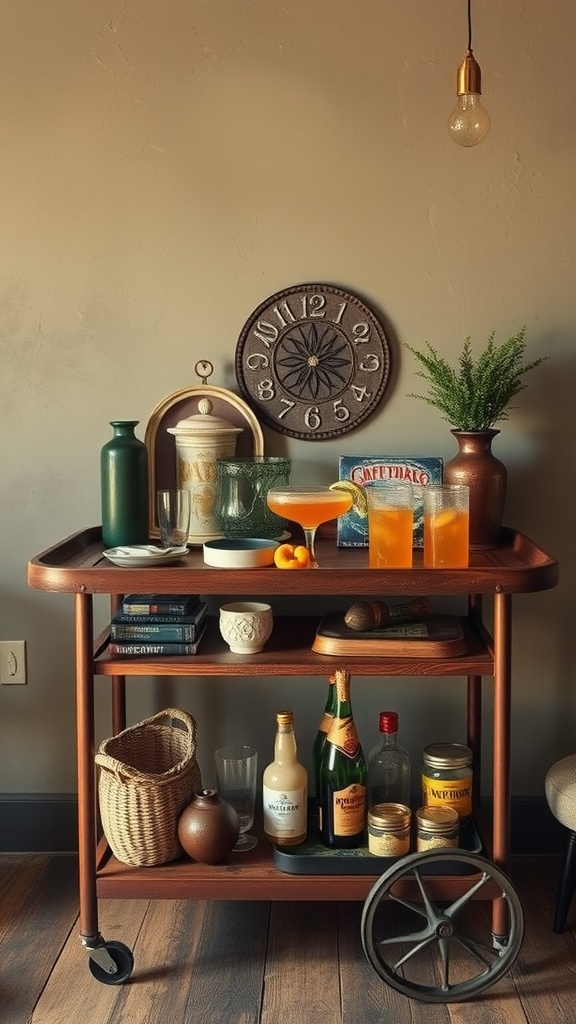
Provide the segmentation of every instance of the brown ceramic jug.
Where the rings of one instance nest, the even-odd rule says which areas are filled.
[[[238,815],[232,806],[222,799],[215,790],[205,789],[196,793],[194,799],[183,811],[178,821],[178,838],[185,852],[198,863],[216,864],[225,861],[232,850],[238,838],[240,827]]]

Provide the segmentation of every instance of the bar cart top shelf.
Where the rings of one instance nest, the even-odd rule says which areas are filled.
[[[503,528],[500,546],[495,549],[472,551],[468,569],[423,569],[421,550],[415,549],[413,569],[368,570],[368,552],[366,548],[337,548],[333,535],[320,533],[315,550],[321,568],[296,571],[279,570],[274,567],[247,569],[214,568],[204,564],[201,547],[193,547],[180,562],[165,567],[121,568],[110,563],[104,555],[100,526],[85,529],[66,538],[31,559],[28,568],[28,583],[35,589],[64,593],[115,593],[148,592],[152,586],[157,593],[176,593],[195,592],[215,595],[257,593],[272,595],[344,593],[372,596],[393,595],[398,596],[460,594],[528,593],[552,589],[558,582],[558,562],[523,534],[510,528]]]

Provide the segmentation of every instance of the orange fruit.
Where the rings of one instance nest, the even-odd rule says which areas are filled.
[[[277,547],[274,554],[274,562],[277,567],[283,569],[302,569],[308,567],[310,560],[310,555],[308,549],[302,545],[293,545],[285,543]]]
[[[457,518],[457,511],[450,509],[446,509],[434,514],[433,519],[433,529],[441,529],[453,525]]]

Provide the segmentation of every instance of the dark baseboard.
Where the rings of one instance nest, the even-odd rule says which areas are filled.
[[[0,794],[0,852],[72,852],[77,850],[77,802],[74,794]],[[567,841],[567,830],[553,818],[544,798],[521,797],[512,800],[511,828],[512,836],[511,843],[512,853],[532,855],[557,854],[563,852]]]
[[[0,794],[0,852],[73,852],[77,850],[77,800],[75,794]]]

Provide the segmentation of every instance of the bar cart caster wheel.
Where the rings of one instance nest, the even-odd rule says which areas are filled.
[[[361,923],[362,944],[367,958],[378,975],[393,988],[409,997],[431,1003],[446,1003],[464,1001],[484,992],[510,970],[520,951],[524,932],[524,918],[518,894],[505,874],[485,858],[464,850],[443,848],[409,855],[398,859],[375,883],[364,904]],[[503,898],[503,917],[507,925],[507,935],[494,942],[490,901]]]
[[[89,968],[92,975],[98,981],[108,985],[118,985],[127,981],[131,974],[134,966],[134,957],[129,947],[119,941],[106,941],[95,949],[90,951]]]

